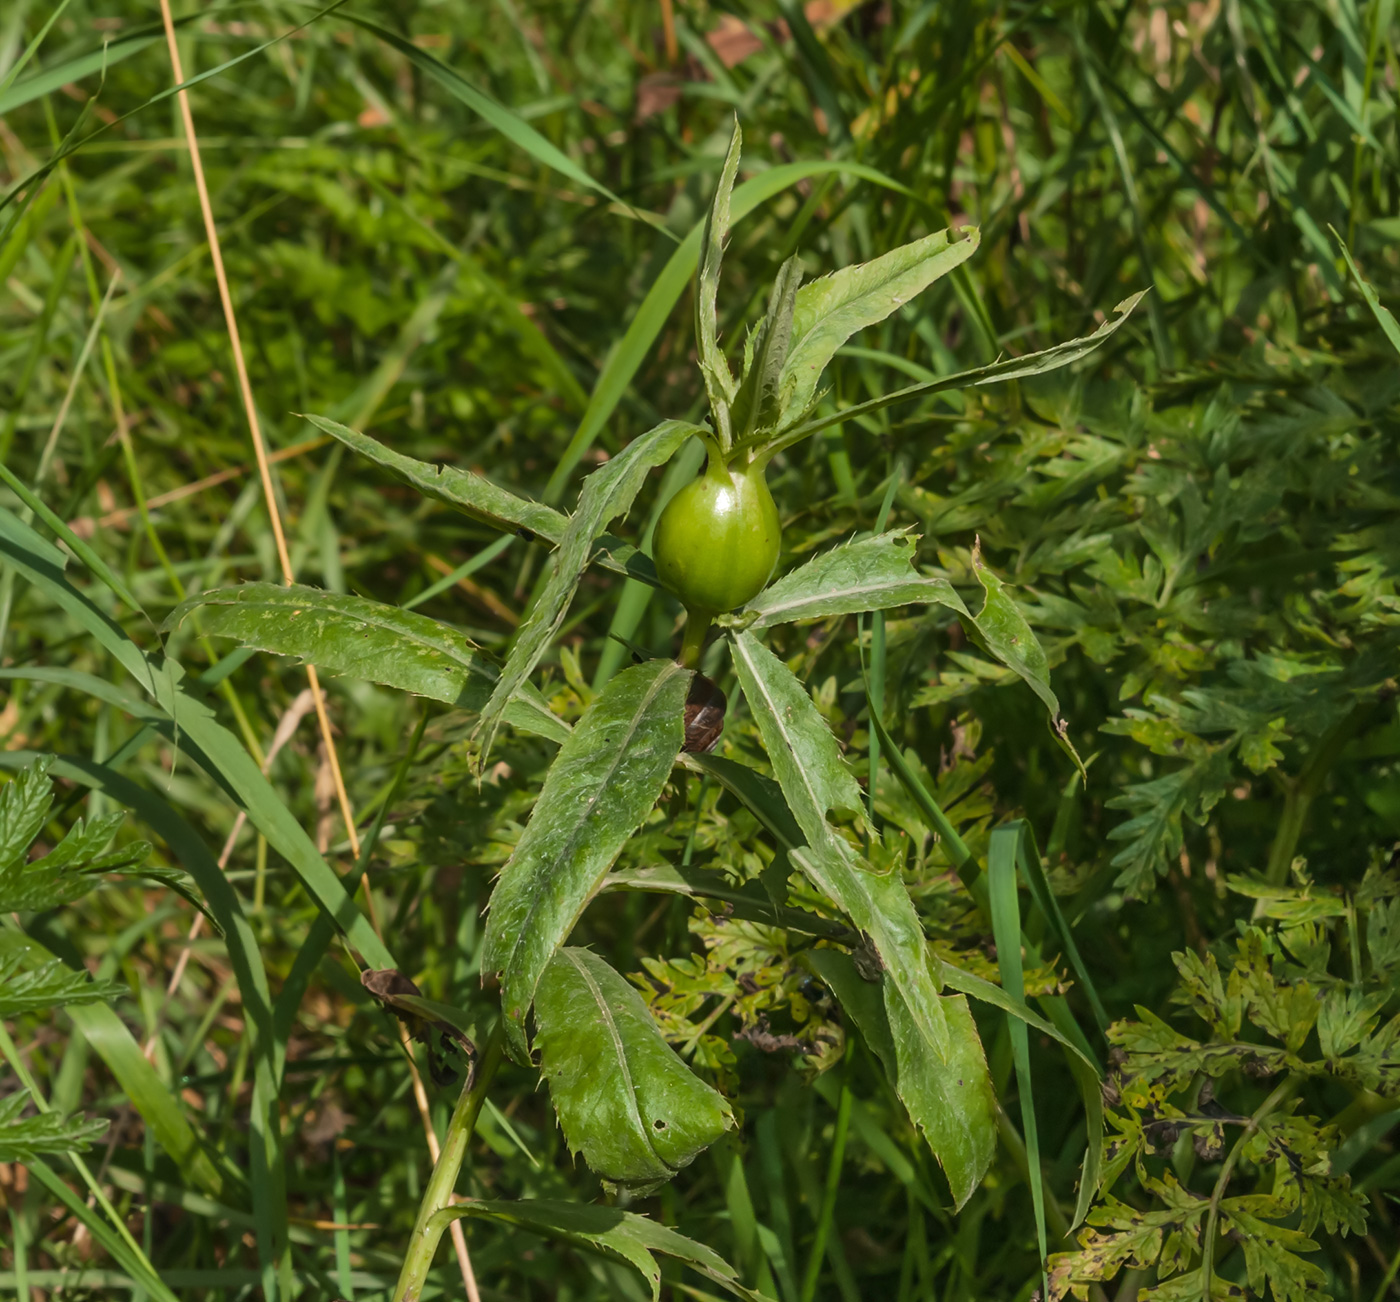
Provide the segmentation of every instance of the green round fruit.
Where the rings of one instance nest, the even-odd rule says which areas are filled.
[[[762,466],[726,467],[714,456],[704,473],[678,492],[663,511],[655,530],[653,556],[658,574],[692,614],[708,618],[744,605],[767,585],[779,555],[781,530],[776,507],[767,487]]]

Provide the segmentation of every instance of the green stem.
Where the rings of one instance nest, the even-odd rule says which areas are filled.
[[[445,1219],[433,1223],[435,1214],[450,1206],[464,1157],[488,1089],[501,1062],[504,1021],[502,1017],[493,1029],[474,1077],[470,1077],[450,1120],[442,1149],[423,1196],[409,1246],[393,1296],[393,1302],[417,1302],[421,1295],[446,1223]]]
[[[1271,884],[1280,885],[1286,880],[1312,802],[1320,792],[1329,773],[1354,735],[1370,718],[1376,708],[1376,702],[1364,700],[1320,738],[1297,777],[1288,784],[1284,808],[1270,852],[1265,876]]]
[[[812,1302],[820,1274],[821,1264],[834,1214],[853,1100],[849,1083],[843,1083],[839,1099],[836,1123],[826,1182],[816,1230],[801,1289],[801,1302]]]
[[[1202,1243],[1202,1302],[1210,1302],[1215,1255],[1215,1241],[1218,1225],[1220,1206],[1233,1171],[1247,1141],[1257,1132],[1260,1122],[1296,1093],[1302,1082],[1301,1077],[1290,1076],[1275,1089],[1249,1119],[1225,1160],[1211,1195],[1206,1227]]]
[[[702,612],[688,610],[679,660],[683,667],[695,671],[699,671],[706,635],[712,623],[712,617]]]

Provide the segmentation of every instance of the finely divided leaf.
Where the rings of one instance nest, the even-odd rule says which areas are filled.
[[[79,817],[55,848],[32,863],[26,861],[26,853],[47,822],[54,791],[47,775],[54,757],[42,755],[0,790],[0,913],[40,912],[73,902],[101,884],[96,874],[129,869],[144,860],[151,847],[143,840],[113,851],[104,851],[125,818],[122,812],[109,813],[86,825]],[[7,987],[0,995],[0,1007],[9,991]]]
[[[745,1302],[769,1302],[766,1297],[742,1286],[733,1267],[707,1247],[641,1215],[602,1205],[524,1199],[507,1201],[468,1201],[454,1205],[437,1214],[445,1219],[468,1217],[488,1219],[520,1228],[543,1237],[560,1239],[583,1249],[633,1265],[648,1282],[654,1302],[660,1302],[661,1275],[652,1253],[661,1253],[678,1259]]]
[[[482,712],[477,732],[483,739],[483,761],[505,709],[540,660],[562,624],[579,581],[588,564],[595,541],[613,519],[629,510],[650,469],[667,461],[690,436],[702,432],[699,427],[680,421],[666,421],[633,440],[624,450],[592,473],[585,481],[576,510],[561,541],[549,580],[519,631],[497,685]]]
[[[53,798],[53,787],[46,774],[53,763],[53,756],[41,756],[13,780],[0,788],[0,874],[21,861],[46,822]]]
[[[921,577],[912,566],[918,538],[904,530],[895,530],[829,549],[768,587],[731,621],[748,627],[763,628],[782,623],[891,608],[910,604],[941,604],[968,618],[967,608],[946,579]]]
[[[945,1063],[923,1052],[906,1007],[884,973],[875,984],[862,979],[849,955],[830,949],[805,951],[803,960],[836,996],[882,1064],[915,1123],[925,1133],[944,1170],[957,1206],[961,1207],[980,1182],[995,1152],[995,1100],[982,1045],[965,996],[938,996],[949,1028],[950,1053]]]
[[[30,1095],[23,1090],[0,1100],[0,1162],[31,1163],[39,1154],[61,1154],[84,1150],[108,1128],[108,1120],[90,1120],[81,1116],[65,1117],[53,1111],[25,1117],[21,1114]]]
[[[663,1184],[736,1123],[728,1101],[693,1074],[666,1043],[638,992],[603,960],[588,950],[564,947],[554,956],[538,984],[536,1011],[541,1065],[570,1150],[582,1153],[591,1168],[607,1182],[641,1193]]]
[[[976,227],[954,232],[940,231],[887,253],[867,263],[847,267],[802,288],[796,295],[791,347],[781,374],[781,421],[785,423],[801,416],[813,400],[822,372],[837,350],[855,333],[882,320],[971,256],[981,240]]]
[[[25,1013],[44,1012],[63,1006],[108,1001],[126,993],[126,988],[117,982],[91,980],[85,971],[76,971],[56,958],[25,971],[25,954],[20,952],[0,958],[0,1019],[13,1018]]]
[[[511,1054],[523,1062],[529,1057],[524,1026],[542,972],[557,948],[565,942],[578,917],[630,836],[649,814],[670,773],[684,739],[684,703],[692,674],[672,662],[660,660],[629,668],[611,680],[564,743],[550,769],[528,825],[493,893],[485,939],[483,972],[502,972],[502,1002]]]

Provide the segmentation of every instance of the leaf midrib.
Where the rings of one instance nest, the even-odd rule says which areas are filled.
[[[627,1109],[653,1158],[667,1171],[673,1173],[678,1169],[671,1166],[656,1152],[638,1104],[636,1091],[621,1034],[611,1009],[592,974],[576,955],[565,950],[563,954],[575,967],[586,984],[599,1009],[603,1022],[607,1028],[618,1060],[626,1091]]]
[[[561,850],[550,858],[550,865],[558,864],[564,856],[571,855],[580,834],[603,792],[620,765],[627,750],[627,744],[640,728],[640,721],[662,685],[670,680],[674,673],[681,672],[679,666],[671,665],[655,679],[629,720],[626,733],[603,777],[597,784],[581,816],[575,822],[575,826]],[[517,931],[517,939],[511,948],[503,971],[509,972],[524,944],[530,926],[545,897],[542,892],[537,892]]]
[[[308,603],[302,607],[309,613],[361,625],[368,625],[378,630],[389,632],[423,649],[440,651],[451,657],[454,663],[469,672],[479,672],[495,681],[494,667],[469,652],[464,660],[461,650],[447,643],[439,644],[428,639],[424,634],[404,629],[378,613],[363,615],[327,607],[315,609]],[[232,595],[228,599],[207,601],[199,604],[233,610],[285,612],[297,603],[262,596],[245,600]]]

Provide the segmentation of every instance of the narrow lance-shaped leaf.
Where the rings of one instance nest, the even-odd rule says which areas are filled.
[[[1022,678],[1047,708],[1051,730],[1084,776],[1084,765],[1069,738],[1067,724],[1060,717],[1058,698],[1051,687],[1048,660],[1043,648],[1022,613],[998,578],[981,561],[980,546],[973,546],[973,568],[985,592],[984,606],[972,623],[975,632],[998,659]]]
[[[996,1105],[982,1045],[965,996],[939,996],[949,1027],[950,1058],[942,1070],[930,1071],[897,990],[890,990],[887,972],[872,983],[861,977],[852,958],[833,949],[804,951],[803,960],[834,993],[884,1067],[890,1081],[938,1155],[958,1205],[962,1205],[989,1166],[995,1150]]]
[[[557,948],[564,943],[582,911],[627,840],[651,810],[668,777],[684,738],[683,706],[691,675],[673,662],[660,660],[629,668],[612,679],[565,742],[550,769],[527,827],[493,892],[484,944],[483,972],[502,972],[502,999],[509,1048],[520,1062],[529,1059],[524,1026],[542,972]]]
[[[720,623],[761,629],[782,623],[878,610],[913,604],[939,604],[951,608],[961,616],[969,617],[966,607],[947,579],[922,577],[912,568],[918,537],[899,529],[831,548],[769,586],[736,615],[721,618]]]
[[[734,660],[741,684],[790,809],[808,844],[791,855],[815,886],[835,902],[878,954],[883,1002],[904,1083],[900,1096],[940,1161],[959,1205],[975,1190],[990,1160],[995,1130],[988,1130],[980,1098],[985,1084],[965,1070],[965,1046],[954,1041],[964,1033],[951,1027],[920,921],[899,874],[878,875],[864,868],[850,844],[827,823],[828,810],[860,811],[860,792],[831,734],[805,689],[783,664],[746,631],[733,638]],[[944,1099],[936,1112],[928,1112],[928,1099]]]
[[[386,469],[424,495],[454,507],[481,522],[504,531],[537,536],[557,545],[568,527],[568,517],[550,507],[517,496],[477,474],[446,465],[436,465],[406,456],[363,433],[319,415],[306,415],[307,421],[354,451]]]
[[[586,949],[563,948],[552,958],[539,983],[536,1008],[541,1067],[570,1150],[582,1153],[590,1168],[610,1184],[642,1194],[664,1183],[736,1123],[729,1102],[693,1073],[665,1041],[639,993],[601,958]]]
[[[164,629],[176,628],[195,608],[204,611],[203,631],[270,653],[296,657],[330,674],[356,677],[478,712],[489,698],[499,676],[497,669],[466,635],[435,619],[354,595],[332,593],[300,585],[287,586],[260,582],[204,592],[183,602],[166,618]],[[562,742],[570,729],[552,713],[537,691],[525,683],[508,709],[506,719],[518,726]]]
[[[730,199],[737,173],[742,141],[742,133],[736,118],[731,139],[704,230],[697,275],[696,312],[696,337],[698,358],[721,446],[726,452],[730,445],[730,406],[735,394],[734,380],[717,339],[717,298],[724,244],[730,225]]]
[[[775,452],[831,427],[903,402],[937,393],[1044,374],[1074,363],[1092,352],[1119,330],[1147,291],[1141,291],[1116,305],[1114,317],[1090,334],[1023,357],[1004,360],[930,381],[921,382],[824,416],[812,418],[785,430],[765,450]]]
[[[790,347],[793,317],[802,273],[795,254],[782,264],[773,285],[766,314],[757,331],[746,340],[744,372],[732,405],[731,430],[734,442],[743,442],[757,430],[773,427],[777,422],[782,370]]]
[[[653,1302],[660,1300],[661,1274],[653,1255],[658,1252],[681,1261],[745,1302],[770,1302],[766,1297],[740,1284],[736,1270],[711,1249],[639,1214],[596,1204],[523,1199],[495,1201],[470,1200],[452,1205],[437,1214],[445,1220],[468,1217],[486,1219],[513,1226],[541,1236],[569,1242],[582,1249],[634,1266],[649,1284]]]
[[[482,758],[483,762],[507,705],[536,666],[561,626],[579,581],[588,564],[594,543],[610,521],[630,508],[650,469],[665,462],[690,436],[702,432],[699,427],[680,421],[666,421],[633,440],[624,450],[589,475],[580,494],[578,506],[561,541],[552,574],[517,635],[496,687],[483,709],[476,733],[483,739]]]
[[[278,797],[257,764],[235,737],[218,722],[208,705],[182,688],[183,668],[169,660],[157,668],[115,622],[63,576],[66,558],[12,513],[0,507],[0,554],[101,644],[134,677],[176,724],[181,745],[210,767],[211,774],[242,803],[254,825],[267,836],[270,844],[289,861],[309,891],[371,964],[380,968],[395,966],[392,956],[318,851],[304,828]]]
[[[893,250],[869,262],[845,268],[803,287],[796,295],[791,342],[781,377],[781,420],[785,422],[800,417],[813,400],[822,372],[840,347],[859,330],[879,322],[973,255],[981,240],[976,227],[958,231],[942,230]]]
[[[609,353],[590,396],[587,409],[551,475],[543,495],[545,501],[556,502],[580,459],[604,428],[631,381],[666,324],[673,307],[691,283],[698,263],[704,222],[696,224],[668,260],[634,314],[622,338]],[[855,161],[821,159],[780,165],[758,174],[735,188],[731,202],[731,217],[737,221],[791,185],[808,178],[839,173],[862,179],[912,198],[914,192],[879,171]]]

